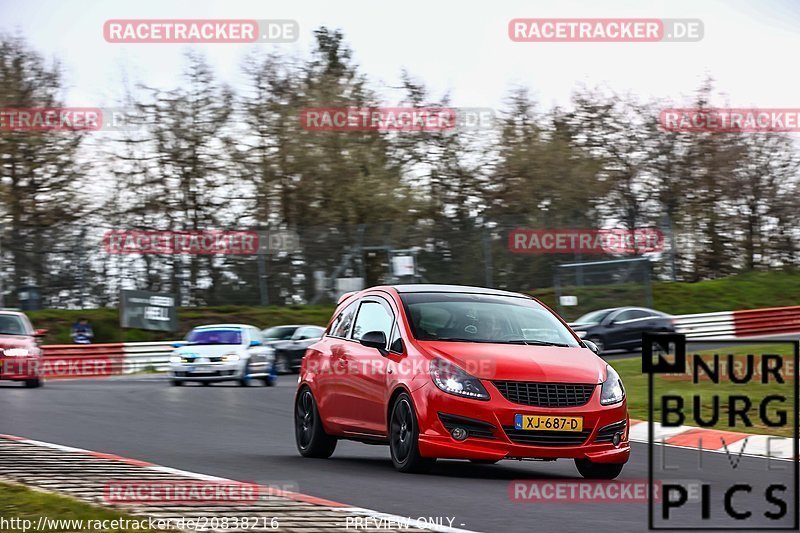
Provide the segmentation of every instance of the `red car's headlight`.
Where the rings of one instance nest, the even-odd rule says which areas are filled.
[[[602,383],[600,403],[603,405],[609,405],[621,402],[625,398],[625,393],[621,378],[619,376],[615,370],[609,365],[607,367],[607,379]]]
[[[478,378],[473,377],[457,366],[447,361],[440,359],[434,359],[430,365],[430,374],[433,381],[438,388],[447,393],[462,397],[483,400],[490,400],[489,394]]]
[[[29,350],[25,348],[10,348],[2,350],[2,354],[8,357],[28,357],[36,355]]]

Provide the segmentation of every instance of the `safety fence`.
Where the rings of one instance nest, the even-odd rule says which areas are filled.
[[[687,338],[700,338],[712,340],[736,339],[736,330],[732,311],[721,312],[681,315],[675,316],[674,320],[677,332],[685,334]]]
[[[44,345],[44,375],[51,378],[76,378],[99,377],[146,372],[162,372],[166,370],[173,347],[173,341],[85,345]],[[800,334],[800,306],[788,307],[681,315],[674,317],[677,331],[694,340],[727,340],[731,339]]]
[[[768,335],[777,335],[800,332],[800,306],[734,311],[733,316],[737,337],[744,337]]]
[[[800,333],[800,306],[784,307],[684,315],[675,316],[676,329],[679,333],[683,333],[689,338],[698,339],[719,340],[760,337],[765,336],[779,336],[796,334]]]
[[[171,340],[166,342],[149,342],[82,345],[43,345],[44,358],[42,362],[43,375],[50,378],[75,378],[102,377],[143,372],[165,372],[173,348]]]

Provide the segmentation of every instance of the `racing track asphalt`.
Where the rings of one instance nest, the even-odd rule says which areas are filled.
[[[221,385],[173,387],[160,377],[97,380],[49,381],[43,389],[28,389],[6,382],[0,383],[0,433],[121,455],[186,470],[262,484],[275,485],[326,499],[406,517],[452,517],[454,527],[480,531],[646,531],[647,504],[513,503],[508,494],[512,480],[539,480],[580,479],[572,462],[502,462],[491,467],[458,461],[439,461],[430,475],[405,475],[394,472],[387,448],[342,441],[331,460],[301,459],[295,448],[291,415],[295,376],[282,376],[277,387]],[[791,484],[790,470],[774,471],[765,459],[744,457],[734,470],[724,454],[704,453],[703,468],[721,481],[713,483],[714,509],[722,507],[718,486],[748,480],[755,484],[783,478]],[[647,480],[647,446],[634,443],[632,458],[619,479],[629,481]],[[667,461],[682,468],[696,468],[698,452],[670,447]],[[759,514],[769,508],[762,495],[737,497],[735,501]],[[672,479],[700,479],[681,471]],[[721,523],[716,517],[708,525]]]

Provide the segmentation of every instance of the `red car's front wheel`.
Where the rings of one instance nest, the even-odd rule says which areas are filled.
[[[40,377],[35,377],[37,378],[26,379],[25,382],[25,386],[28,388],[37,388],[42,386],[43,382],[42,378]]]
[[[303,457],[327,458],[332,455],[336,447],[337,439],[329,435],[324,431],[316,404],[310,389],[304,388],[297,394],[295,405],[295,430],[297,449]]]
[[[391,458],[396,469],[401,472],[408,473],[424,473],[435,463],[435,459],[422,457],[419,452],[418,440],[419,436],[419,427],[411,399],[405,392],[397,397],[392,409],[389,426],[389,439]]]
[[[577,469],[582,476],[587,479],[612,480],[619,476],[625,464],[610,464],[594,463],[586,459],[576,459],[575,462]]]

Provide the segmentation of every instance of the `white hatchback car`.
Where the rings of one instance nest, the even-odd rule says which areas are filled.
[[[274,349],[265,345],[261,331],[253,326],[241,324],[218,324],[197,327],[190,331],[185,341],[174,343],[175,350],[170,358],[169,376],[173,385],[179,386],[188,381],[202,382],[205,386],[215,382],[228,381],[237,381],[244,386],[248,385],[251,379],[258,379],[268,386],[274,385],[277,379],[274,362]]]

